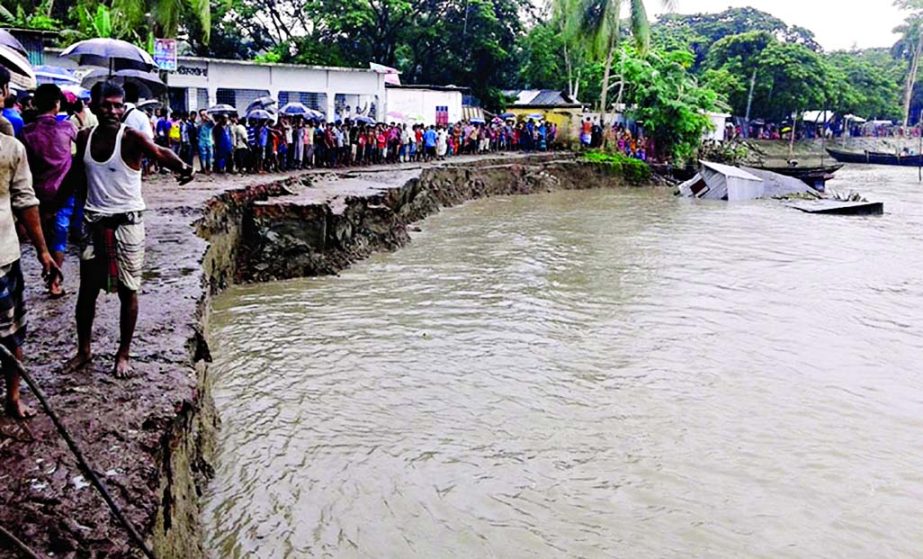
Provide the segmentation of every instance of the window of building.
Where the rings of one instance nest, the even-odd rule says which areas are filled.
[[[231,89],[219,88],[216,95],[218,104],[227,104],[236,107],[239,113],[243,114],[246,110],[249,104],[256,100],[257,98],[270,95],[268,90],[246,89]]]
[[[197,88],[196,94],[197,106],[197,110],[206,109],[210,106],[208,96],[208,90],[205,88]]]
[[[310,108],[326,113],[327,108],[326,105],[327,100],[325,93],[304,92],[280,91],[278,100],[280,107],[290,102],[299,102]]]

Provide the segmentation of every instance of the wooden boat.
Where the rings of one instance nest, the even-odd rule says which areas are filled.
[[[827,148],[827,152],[835,159],[839,162],[844,163],[885,165],[918,167],[923,166],[923,155],[919,154],[911,155],[900,155],[892,153],[864,151],[866,152],[853,152],[830,148]]]
[[[787,166],[785,167],[756,167],[758,168],[767,171],[798,179],[810,186],[820,191],[824,190],[826,181],[831,180],[836,172],[843,168],[843,163],[831,165],[810,167]]]

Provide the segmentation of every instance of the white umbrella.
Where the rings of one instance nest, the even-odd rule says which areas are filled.
[[[37,86],[36,75],[29,62],[24,56],[12,49],[6,46],[0,45],[0,65],[5,67],[11,72],[11,84],[19,89],[26,90],[35,89]]]

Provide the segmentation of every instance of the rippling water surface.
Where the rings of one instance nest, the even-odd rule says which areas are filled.
[[[207,545],[217,557],[532,558],[559,557],[889,557],[918,555],[923,549],[923,337],[923,190],[913,169],[862,168],[842,170],[834,188],[855,188],[886,204],[886,216],[870,218],[809,216],[768,201],[742,204],[688,203],[658,189],[565,193],[481,200],[428,219],[410,247],[376,256],[339,276],[236,288],[214,302],[216,398],[222,420],[220,461],[206,501]]]

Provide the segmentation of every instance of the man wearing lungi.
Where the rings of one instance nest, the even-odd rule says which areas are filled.
[[[24,280],[20,265],[20,245],[14,222],[14,215],[21,221],[33,245],[46,281],[58,280],[62,274],[46,247],[39,214],[39,201],[33,190],[32,179],[25,147],[10,135],[0,133],[0,342],[19,360],[23,359],[22,343],[26,332],[24,290]],[[18,420],[34,415],[33,411],[20,401],[20,376],[10,367],[3,367],[6,385],[5,408],[6,414]],[[0,67],[0,98],[9,94],[10,73],[6,68]]]
[[[144,257],[145,233],[143,219],[145,205],[142,195],[142,161],[145,157],[179,174],[180,185],[193,179],[195,171],[168,148],[156,145],[150,138],[120,122],[125,109],[123,89],[119,85],[109,82],[95,84],[91,92],[91,108],[99,119],[99,126],[81,132],[77,141],[76,166],[82,166],[86,198],[81,251],[80,284],[76,314],[78,337],[78,353],[67,365],[71,370],[83,367],[92,359],[91,338],[98,291],[117,292],[120,300],[120,341],[113,372],[118,379],[130,374],[130,347],[138,315],[138,300]]]

